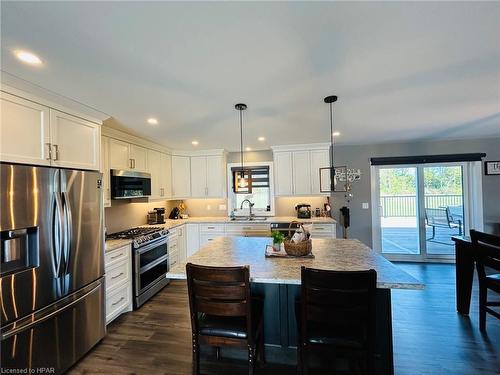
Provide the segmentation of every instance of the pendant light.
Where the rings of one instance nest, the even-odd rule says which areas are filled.
[[[334,155],[334,140],[333,117],[333,103],[337,101],[338,97],[333,95],[324,98],[325,103],[329,104],[330,116],[330,137],[331,141],[330,148],[330,166],[325,168],[320,168],[320,192],[331,192],[335,191],[335,178]],[[328,190],[322,188],[326,185],[325,181],[326,179],[330,180],[328,184],[329,188]]]
[[[235,109],[239,111],[240,123],[240,160],[241,164],[239,168],[233,168],[233,189],[234,193],[241,194],[248,194],[252,192],[252,187],[251,170],[247,168],[244,168],[243,139],[242,116],[242,112],[247,109],[247,105],[242,103],[235,104]]]

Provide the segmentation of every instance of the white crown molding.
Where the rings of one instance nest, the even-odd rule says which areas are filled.
[[[314,143],[310,144],[305,144],[285,145],[271,146],[271,149],[273,152],[295,151],[312,150],[322,150],[329,149],[330,147],[330,143]]]
[[[70,114],[95,123],[100,124],[110,116],[104,113],[89,107],[73,100],[44,89],[44,88],[21,81],[18,82],[12,79],[5,80],[5,74],[2,74],[1,91],[14,95],[57,110],[65,113]]]
[[[172,155],[179,156],[224,156],[228,153],[225,149],[210,149],[208,150],[189,150],[191,151],[183,150],[174,150],[172,151]]]
[[[150,149],[158,151],[163,153],[172,154],[172,151],[168,148],[164,146],[143,138],[136,136],[120,130],[118,130],[109,126],[103,125],[101,131],[101,135],[116,139],[130,143]]]

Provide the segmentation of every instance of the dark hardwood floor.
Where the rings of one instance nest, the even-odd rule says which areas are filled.
[[[477,297],[477,282],[474,289],[470,317],[462,317],[455,312],[455,267],[450,264],[397,264],[425,283],[427,288],[421,291],[405,290],[393,290],[393,325],[395,374],[500,374],[500,321],[488,316],[487,335],[480,334],[478,326]],[[108,335],[89,354],[70,370],[70,374],[173,374],[178,375],[191,374],[190,327],[186,286],[184,282],[174,281],[139,310],[122,316],[108,326]],[[214,361],[202,362],[202,372],[212,374],[246,374],[246,362],[230,362],[224,359],[219,364]],[[295,374],[295,367],[268,365],[262,368],[257,367],[256,374],[265,375]]]

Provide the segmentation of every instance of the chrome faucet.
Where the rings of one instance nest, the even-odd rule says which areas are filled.
[[[252,212],[252,207],[255,205],[248,199],[244,199],[241,204],[240,209],[243,209],[244,203],[247,202],[248,202],[249,208],[249,220],[253,220],[251,219],[255,216],[254,215]]]

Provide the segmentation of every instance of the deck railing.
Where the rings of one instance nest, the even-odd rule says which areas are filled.
[[[395,195],[393,196],[381,196],[380,199],[381,216],[386,217],[412,217],[416,216],[417,199],[415,195]],[[463,205],[462,195],[438,194],[440,195],[425,195],[425,208],[437,208],[449,206]]]

